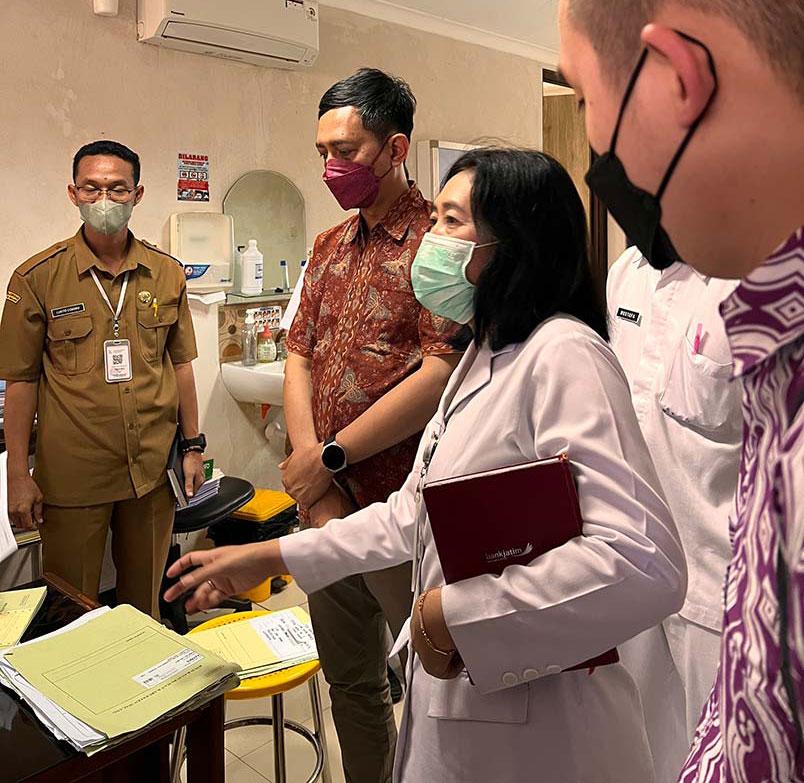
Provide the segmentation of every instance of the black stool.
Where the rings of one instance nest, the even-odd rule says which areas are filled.
[[[244,479],[226,476],[220,479],[219,493],[195,507],[190,507],[176,511],[172,534],[172,538],[160,591],[160,614],[163,619],[168,621],[175,632],[183,635],[189,631],[183,600],[179,599],[170,603],[164,601],[163,594],[176,580],[167,578],[166,574],[171,565],[180,558],[180,549],[179,536],[204,529],[225,518],[251,500],[255,493],[253,485]],[[251,609],[250,601],[245,608]]]

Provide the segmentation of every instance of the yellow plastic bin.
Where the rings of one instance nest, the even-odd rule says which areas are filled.
[[[256,488],[254,497],[246,504],[223,520],[209,527],[208,537],[212,539],[216,546],[237,545],[269,540],[288,534],[297,523],[298,519],[297,507],[294,500],[284,492],[266,489]],[[256,587],[236,597],[259,604],[267,600],[273,592],[279,592],[277,587],[271,588],[276,575],[270,577]],[[286,586],[292,579],[288,576],[281,575]]]

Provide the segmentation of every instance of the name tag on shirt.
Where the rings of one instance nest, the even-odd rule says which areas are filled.
[[[83,302],[71,305],[53,309],[51,311],[52,318],[55,319],[66,316],[85,312],[85,306]]]
[[[639,312],[620,307],[616,312],[617,317],[626,321],[639,325],[641,324],[641,316]]]
[[[105,378],[107,383],[116,383],[129,381],[133,378],[131,361],[130,342],[126,339],[119,339],[117,340],[108,340],[104,342]]]

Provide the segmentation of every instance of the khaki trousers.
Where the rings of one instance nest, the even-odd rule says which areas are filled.
[[[341,750],[346,783],[385,783],[391,780],[397,734],[387,675],[388,652],[386,622],[396,638],[411,612],[411,567],[409,563],[397,567],[347,578],[309,596],[309,607],[324,675],[330,687],[333,716]]]
[[[159,589],[170,543],[175,507],[175,500],[167,484],[140,498],[86,507],[61,507],[44,505],[44,523],[40,529],[43,543],[43,565],[45,570],[55,573],[90,597],[97,599],[108,530],[112,530],[112,554],[117,573],[117,597],[119,603],[128,603],[159,620]]]

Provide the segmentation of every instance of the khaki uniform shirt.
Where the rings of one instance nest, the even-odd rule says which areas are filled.
[[[156,248],[132,237],[124,265],[115,277],[105,271],[79,233],[24,262],[11,276],[0,328],[0,378],[10,381],[38,381],[38,431],[35,476],[47,504],[72,507],[96,505],[145,495],[165,481],[168,453],[175,434],[178,412],[178,395],[174,365],[192,361],[197,355],[182,265]],[[121,314],[119,338],[130,340],[133,379],[129,382],[109,383],[105,382],[104,341],[113,339],[113,314],[99,292],[89,271],[93,267],[113,307],[118,303],[125,272],[129,271],[128,287]]]

